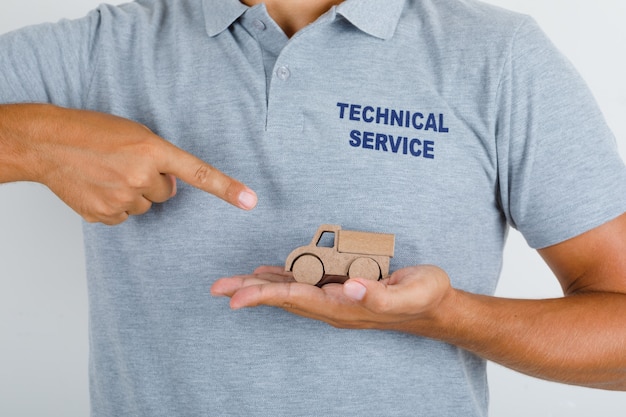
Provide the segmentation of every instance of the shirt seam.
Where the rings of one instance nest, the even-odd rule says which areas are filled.
[[[92,91],[93,85],[95,81],[98,65],[102,55],[102,49],[95,40],[98,38],[98,29],[102,23],[102,15],[100,10],[96,10],[97,17],[95,22],[90,25],[89,29],[91,33],[91,38],[88,46],[89,50],[89,55],[92,55],[92,50],[94,58],[92,59],[88,58],[85,70],[90,74],[85,90],[81,98],[81,107],[85,108],[89,97]]]

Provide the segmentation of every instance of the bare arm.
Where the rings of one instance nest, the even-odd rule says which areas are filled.
[[[565,298],[550,300],[511,300],[457,293],[450,301],[457,305],[445,319],[446,324],[440,337],[494,361],[532,376],[573,384],[605,389],[626,390],[626,279],[626,213],[617,219],[580,236],[539,251],[542,256],[557,276],[564,290]],[[453,325],[455,320],[461,325]]]
[[[256,203],[256,195],[249,188],[154,134],[143,125],[121,118],[96,112],[67,109],[44,104],[0,105],[0,183],[19,181],[35,181],[46,185],[65,202],[88,221],[115,224],[122,222],[132,215],[145,213],[154,202],[164,202],[176,193],[176,177],[243,209],[252,209]]]
[[[276,306],[306,317],[324,321],[336,327],[398,330],[454,344],[485,358],[533,376],[566,383],[613,390],[626,390],[626,327],[624,320],[626,316],[626,213],[615,220],[573,239],[540,251],[565,288],[566,297],[552,300],[514,300],[472,294],[452,288],[446,273],[435,266],[416,266],[397,271],[386,281],[351,279],[343,285],[328,285],[322,288],[291,282],[280,268],[260,267],[253,275],[225,278],[217,281],[212,288],[213,295],[230,296],[233,309],[264,304]]]

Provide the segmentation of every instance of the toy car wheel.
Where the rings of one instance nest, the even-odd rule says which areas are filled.
[[[296,281],[313,285],[318,284],[322,279],[324,275],[324,267],[322,261],[317,257],[313,255],[305,254],[296,259],[292,267],[293,275]]]
[[[376,261],[370,258],[358,258],[350,264],[348,275],[352,278],[363,278],[373,280],[378,280],[381,275],[380,267]]]

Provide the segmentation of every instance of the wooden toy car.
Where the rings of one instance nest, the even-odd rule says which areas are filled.
[[[395,238],[394,234],[389,234],[342,230],[341,226],[325,224],[320,226],[309,245],[300,247],[291,252],[285,261],[285,270],[292,272],[296,281],[320,286],[330,282],[343,282],[350,277],[357,277],[376,280],[386,277],[389,273],[390,258],[394,256]]]

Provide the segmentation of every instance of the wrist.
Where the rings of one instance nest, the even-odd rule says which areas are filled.
[[[406,315],[405,320],[398,320],[392,329],[414,334],[420,336],[446,341],[456,333],[456,328],[463,317],[462,311],[467,293],[452,287],[447,273],[439,267],[428,265],[421,265],[396,271],[390,278],[389,285],[405,287],[399,292],[406,295],[404,302]],[[400,299],[399,304],[403,304]]]
[[[419,327],[414,329],[416,334],[429,338],[439,340],[444,342],[453,343],[459,333],[459,326],[462,326],[463,320],[462,309],[464,292],[449,286],[440,298],[438,303],[425,313],[419,321]]]

